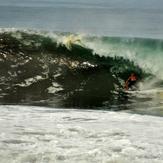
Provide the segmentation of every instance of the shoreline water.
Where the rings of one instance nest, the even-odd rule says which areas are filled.
[[[162,117],[157,117],[141,115],[116,112],[104,111],[69,109],[60,109],[40,107],[24,106],[4,106],[0,105],[0,119],[1,121],[0,126],[1,130],[0,139],[0,154],[2,162],[8,162],[12,163],[15,162],[19,163],[24,162],[37,162],[42,163],[46,162],[50,163],[54,162],[101,162],[99,161],[107,162],[130,163],[128,162],[138,163],[142,162],[147,163],[161,163],[163,159],[162,125],[163,121]]]

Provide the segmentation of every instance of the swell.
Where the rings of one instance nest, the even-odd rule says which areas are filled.
[[[139,47],[138,51],[143,51],[140,47],[157,49],[161,52],[163,45],[162,41],[158,40],[134,39],[110,38],[104,37],[99,39],[85,36],[79,39],[79,36],[70,34],[59,34],[39,33],[32,31],[12,31],[1,31],[0,36],[0,71],[1,75],[0,82],[0,102],[3,104],[17,104],[42,105],[60,107],[101,108],[109,108],[111,106],[124,104],[128,102],[128,98],[124,90],[124,82],[132,72],[136,73],[139,80],[141,80],[151,75],[143,67],[138,64],[137,60],[132,59],[123,54],[127,47],[132,49],[133,47]],[[106,56],[106,51],[97,53],[98,51],[98,46],[105,46],[107,43],[110,47],[114,45],[114,49],[115,54],[108,52]],[[95,49],[90,46],[94,46],[97,45]],[[123,49],[122,53],[120,53],[120,49]],[[99,42],[102,44],[95,44]]]

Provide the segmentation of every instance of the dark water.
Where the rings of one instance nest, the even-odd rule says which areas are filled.
[[[40,33],[32,31],[5,31],[0,33],[0,52],[1,56],[0,61],[0,71],[1,75],[0,82],[1,92],[0,100],[1,104],[19,104],[32,105],[73,108],[83,108],[121,110],[137,108],[138,103],[145,108],[144,103],[151,101],[152,97],[148,94],[143,96],[136,96],[137,94],[131,94],[123,89],[125,81],[132,72],[136,73],[138,79],[137,83],[143,83],[157,79],[147,90],[154,89],[157,87],[161,87],[162,81],[161,79],[141,67],[133,61],[127,58],[120,56],[104,56],[96,53],[91,49],[84,45],[84,39],[79,40],[78,35],[63,34],[55,33],[55,38],[53,34],[45,33]],[[159,47],[159,51],[161,51],[163,47],[163,43],[161,40],[141,39],[113,38],[109,38],[105,37],[101,38],[89,37],[85,37],[85,43],[88,43],[89,40],[93,41],[98,39],[113,46],[120,44],[129,48],[134,46],[137,50],[142,51],[142,47],[146,49],[150,48],[155,49]],[[151,104],[155,106],[158,105],[160,101]],[[141,88],[137,87],[137,91]]]

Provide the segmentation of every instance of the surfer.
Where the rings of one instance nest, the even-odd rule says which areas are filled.
[[[125,83],[125,89],[128,90],[128,89],[133,87],[135,84],[137,80],[137,78],[135,74],[133,72],[129,77]]]

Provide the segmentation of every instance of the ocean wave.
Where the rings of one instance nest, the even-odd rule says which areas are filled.
[[[157,79],[162,78],[160,70],[161,66],[161,56],[163,45],[163,41],[150,39],[130,38],[96,37],[66,33],[52,33],[28,30],[4,29],[0,29],[0,70],[1,74],[0,83],[0,102],[4,104],[15,103],[64,107],[87,107],[91,108],[104,107],[108,108],[110,105],[126,103],[128,101],[124,89],[124,82],[133,71],[138,76],[139,81],[144,80],[148,77],[157,76]],[[150,63],[152,65],[154,63],[154,67],[150,67]]]

